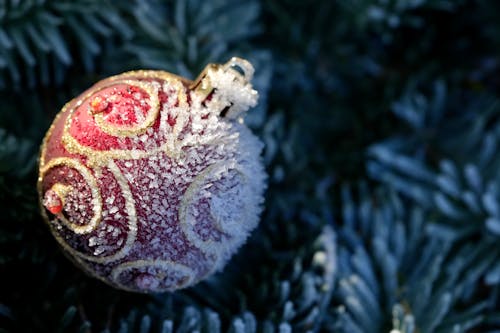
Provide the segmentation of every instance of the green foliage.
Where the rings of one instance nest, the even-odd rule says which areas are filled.
[[[475,327],[483,321],[487,308],[492,305],[490,301],[472,301],[470,295],[475,292],[480,277],[491,263],[492,257],[486,244],[481,245],[476,249],[469,248],[461,252],[459,261],[455,252],[458,245],[436,233],[427,222],[428,218],[420,207],[407,205],[396,195],[385,190],[369,193],[365,184],[358,189],[359,202],[353,202],[352,192],[347,186],[342,190],[343,224],[339,239],[339,281],[336,287],[338,305],[332,316],[337,318],[328,330],[342,332],[388,332],[392,329],[407,333],[418,332],[465,332]],[[469,307],[463,308],[463,303],[469,303]]]
[[[88,71],[92,71],[95,64],[95,58],[102,53],[103,46],[106,41],[111,40],[116,36],[124,40],[130,39],[134,33],[129,22],[124,21],[124,16],[130,15],[131,7],[114,5],[109,1],[96,1],[92,0],[78,1],[51,1],[29,0],[25,1],[7,0],[0,3],[0,64],[3,74],[0,78],[0,85],[4,87],[12,84],[17,85],[24,83],[31,87],[38,85],[46,85],[53,81],[59,84],[63,83],[67,69],[71,66],[83,67]]]
[[[242,42],[256,35],[260,29],[257,19],[259,14],[260,4],[255,1],[241,0],[230,2],[222,0],[212,1],[189,0],[172,3],[165,3],[161,1],[137,2],[133,12],[136,19],[143,31],[143,35],[137,38],[137,43],[130,44],[125,47],[138,57],[144,66],[154,68],[159,68],[186,76],[195,75],[201,71],[207,63],[226,57],[226,52],[236,43],[243,47]]]
[[[497,332],[500,325],[500,248],[500,113],[499,106],[500,2],[489,0],[357,0],[353,1],[295,0],[147,0],[143,1],[47,0],[0,0],[0,264],[3,278],[0,287],[0,332],[389,332],[394,333]],[[39,216],[36,190],[37,152],[42,136],[63,104],[101,78],[127,70],[142,68],[162,69],[192,78],[209,62],[226,62],[232,55],[249,59],[257,69],[253,83],[260,93],[259,106],[250,112],[246,121],[266,144],[263,158],[270,177],[261,225],[224,271],[194,287],[173,294],[136,295],[115,290],[84,275],[65,258]]]
[[[439,82],[434,85],[432,98],[416,93],[412,94],[411,100],[406,93],[401,100],[395,103],[394,111],[409,124],[415,132],[415,136],[406,135],[407,140],[397,137],[375,145],[369,150],[373,160],[368,164],[371,174],[417,202],[421,206],[434,211],[433,224],[434,231],[451,240],[459,241],[481,238],[481,246],[488,247],[488,263],[484,266],[489,268],[484,280],[488,284],[498,284],[500,280],[499,267],[497,263],[500,253],[496,244],[500,228],[498,205],[499,199],[498,189],[499,183],[498,171],[500,163],[498,148],[500,141],[500,128],[498,122],[498,102],[489,96],[478,97],[471,106],[464,102],[459,114],[445,117],[446,101],[446,89],[443,82]],[[424,151],[421,144],[423,131],[428,131],[431,125],[439,136],[431,140],[425,139],[426,143]]]

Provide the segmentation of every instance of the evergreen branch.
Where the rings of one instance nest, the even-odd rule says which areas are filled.
[[[389,185],[421,206],[438,213],[431,226],[436,233],[451,240],[462,240],[480,236],[484,245],[490,248],[488,258],[492,255],[491,262],[485,267],[488,284],[492,284],[500,282],[497,265],[493,263],[500,254],[493,240],[500,236],[499,179],[498,168],[500,164],[498,149],[500,141],[500,124],[497,116],[498,102],[483,98],[481,104],[463,105],[458,115],[445,117],[445,111],[448,99],[443,83],[439,83],[434,86],[435,95],[432,102],[428,102],[427,96],[413,93],[414,98],[406,96],[395,104],[395,112],[408,122],[415,131],[413,136],[408,135],[403,142],[398,135],[373,146],[369,150],[368,171],[372,177]],[[439,140],[423,141],[422,132],[428,132],[430,127],[439,136]],[[418,108],[415,102],[420,100]]]
[[[336,322],[327,328],[344,332],[388,332],[390,324],[394,332],[413,333],[450,332],[458,329],[467,330],[484,322],[483,312],[487,303],[468,300],[469,307],[464,309],[465,295],[473,292],[486,268],[475,261],[481,261],[488,266],[491,262],[491,256],[485,253],[487,246],[472,252],[462,251],[459,255],[452,256],[454,243],[428,232],[426,216],[420,208],[407,205],[396,195],[383,189],[372,196],[363,185],[358,191],[359,200],[355,202],[350,188],[344,187],[342,206],[346,208],[343,214],[343,226],[339,234],[339,279],[335,300],[338,304],[334,315]],[[479,274],[471,274],[474,270]]]
[[[121,6],[109,1],[82,0],[78,1],[56,1],[50,0],[44,1],[29,0],[3,2],[0,6],[0,26],[0,84],[0,88],[7,88],[11,82],[18,87],[25,85],[32,87],[38,84],[46,84],[53,82],[60,84],[64,76],[61,72],[81,62],[88,71],[92,70],[95,64],[95,57],[103,52],[101,45],[107,40],[117,37],[129,40],[132,36],[132,31],[127,22],[123,17],[129,15],[130,8]]]
[[[143,66],[161,69],[178,73],[184,76],[191,77],[199,73],[207,63],[226,60],[228,51],[232,51],[233,45],[237,43],[240,47],[244,42],[257,34],[260,30],[256,20],[259,14],[259,3],[254,0],[242,0],[234,1],[220,0],[209,2],[197,0],[183,1],[178,0],[168,4],[161,3],[157,0],[137,2],[134,12],[135,18],[141,26],[144,35],[140,35],[137,39],[128,44],[127,49],[139,58]]]

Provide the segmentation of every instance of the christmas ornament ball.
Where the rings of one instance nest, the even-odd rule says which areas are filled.
[[[52,233],[66,254],[89,274],[117,288],[142,293],[170,291],[190,286],[221,269],[257,225],[262,208],[266,174],[259,158],[263,145],[243,123],[243,114],[256,104],[258,95],[249,82],[253,75],[253,65],[242,59],[234,58],[224,65],[208,65],[194,82],[163,71],[131,71],[102,80],[63,107],[45,136],[41,149],[38,188],[42,213]]]

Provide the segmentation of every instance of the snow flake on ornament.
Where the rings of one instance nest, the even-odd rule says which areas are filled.
[[[221,269],[257,225],[262,207],[266,176],[259,157],[263,146],[243,123],[243,114],[257,103],[258,94],[250,84],[254,70],[250,63],[242,59],[234,58],[224,65],[209,65],[194,82],[163,71],[133,71],[114,76],[101,81],[64,106],[47,133],[41,148],[38,188],[43,215],[57,241],[76,263],[88,273],[117,288],[138,292],[152,292],[171,291],[192,285]]]

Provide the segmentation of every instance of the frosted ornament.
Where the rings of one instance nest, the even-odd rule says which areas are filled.
[[[262,207],[266,176],[259,158],[263,145],[244,124],[242,117],[249,108],[256,106],[258,95],[250,83],[253,73],[253,66],[246,60],[234,58],[224,65],[208,65],[194,82],[163,71],[131,71],[102,80],[63,107],[46,134],[41,148],[38,187],[42,214],[55,238],[69,257],[89,274],[117,288],[142,293],[171,291],[190,286],[221,269],[257,225]]]

